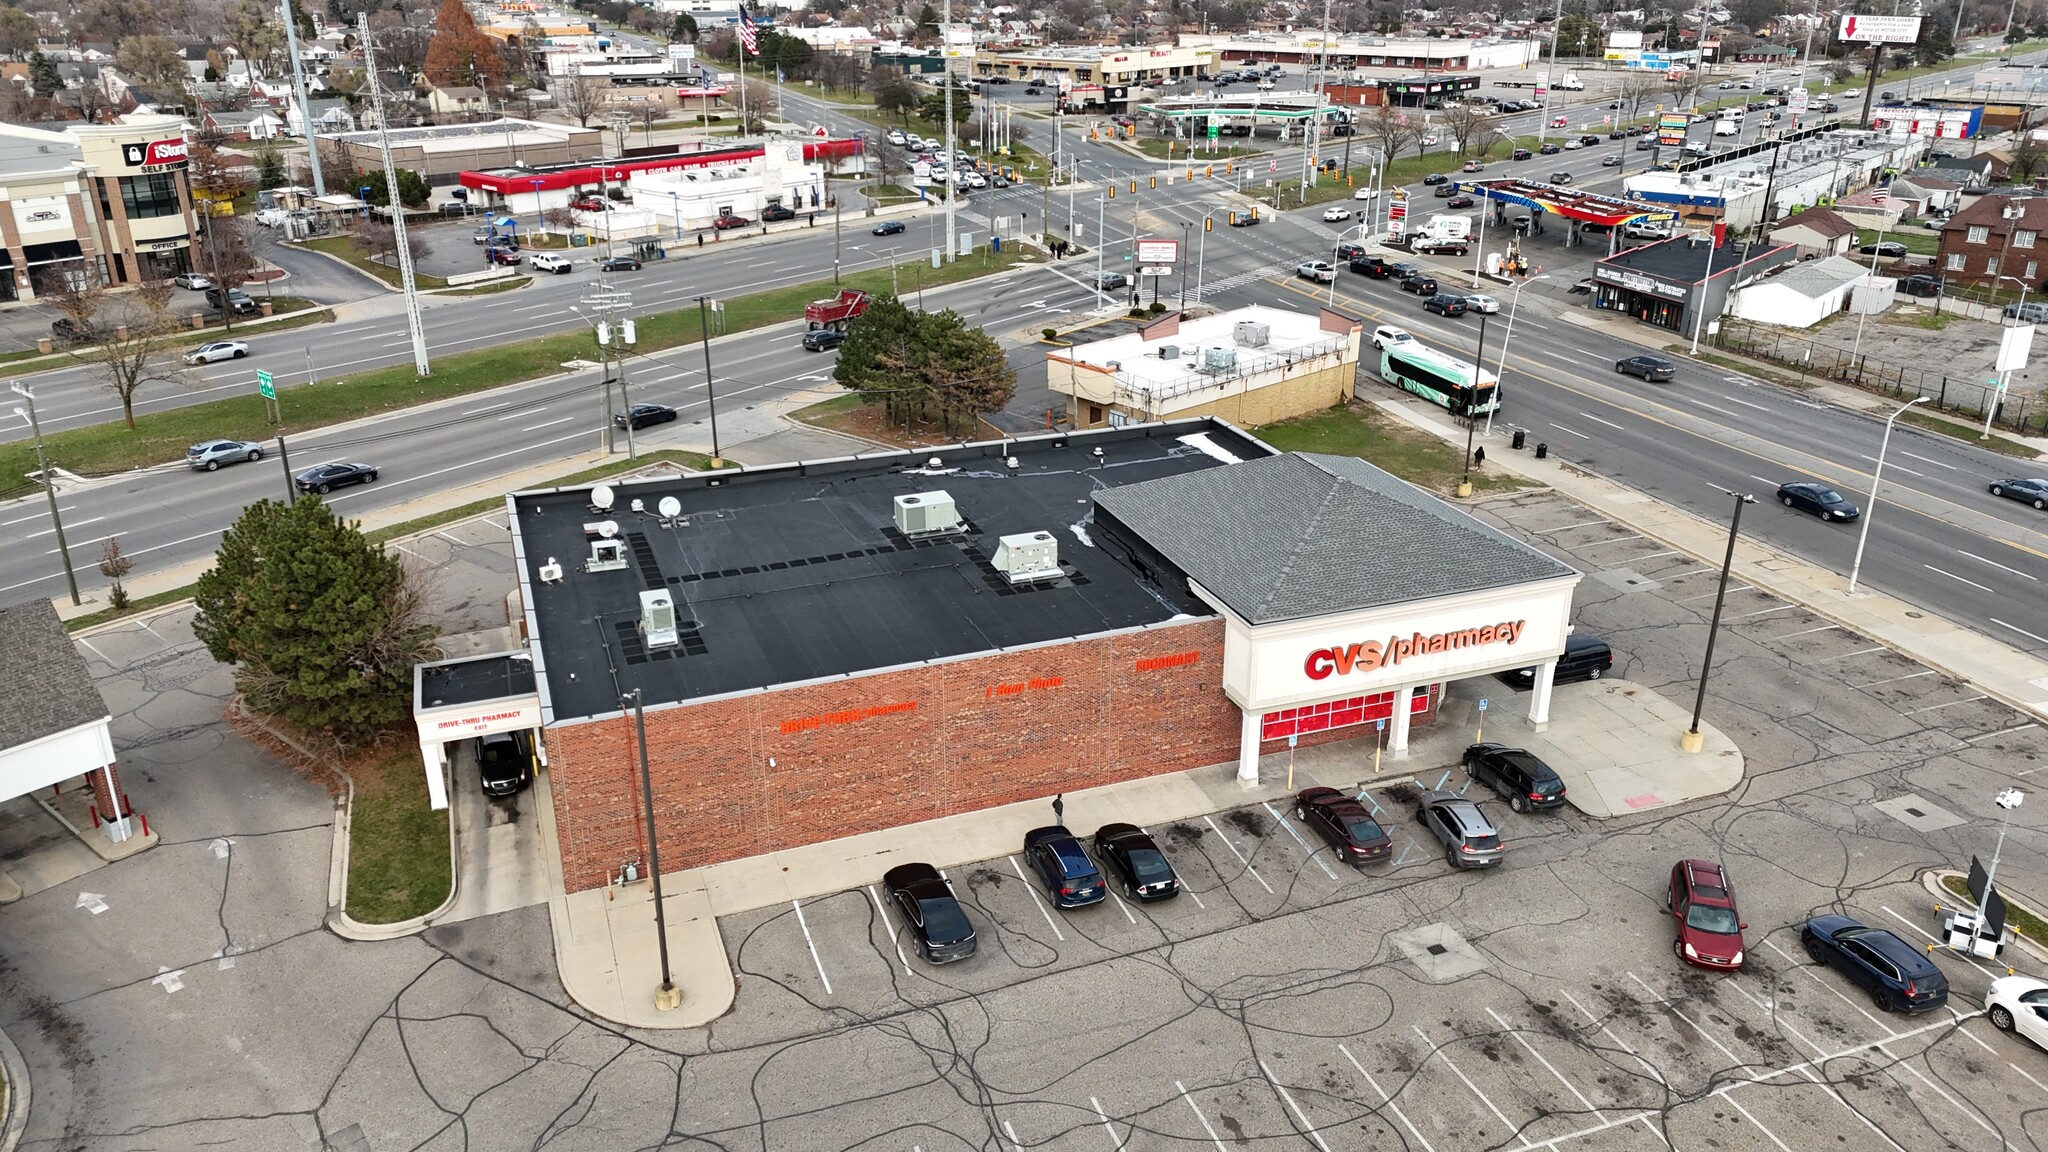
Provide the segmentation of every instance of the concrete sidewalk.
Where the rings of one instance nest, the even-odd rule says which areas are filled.
[[[1481,692],[1489,699],[1484,738],[1527,745],[1560,771],[1575,808],[1600,818],[1677,805],[1728,791],[1742,781],[1743,755],[1723,733],[1705,724],[1706,754],[1684,754],[1677,741],[1690,716],[1680,705],[1638,685],[1612,680],[1561,687],[1554,695],[1551,724],[1539,734],[1526,719],[1526,697],[1489,681],[1472,681],[1447,698],[1439,721],[1417,730],[1406,757],[1383,756],[1375,773],[1374,736],[1265,757],[1257,786],[1240,786],[1234,762],[1065,794],[1067,819],[1082,836],[1113,820],[1151,828],[1262,802],[1290,813],[1290,789],[1320,785],[1376,793],[1391,823],[1411,817],[1392,790],[1402,786],[1464,788],[1463,750],[1473,740]],[[654,1008],[659,957],[648,882],[555,896],[550,905],[558,970],[565,988],[578,1005],[623,1025],[656,1030],[708,1025],[731,1009],[737,988],[717,917],[866,886],[876,893],[883,872],[900,863],[921,860],[946,870],[1016,852],[1027,830],[1049,822],[1048,798],[927,821],[662,876],[671,971],[684,996],[680,1009],[665,1013]],[[560,867],[551,806],[542,804],[542,836],[559,893]]]

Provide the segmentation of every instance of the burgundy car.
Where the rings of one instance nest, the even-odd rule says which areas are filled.
[[[1338,858],[1354,865],[1383,861],[1391,855],[1391,839],[1363,805],[1351,797],[1333,788],[1315,787],[1298,792],[1295,817],[1311,828],[1331,846]]]
[[[1747,926],[1741,921],[1729,881],[1720,863],[1694,859],[1682,860],[1672,867],[1666,903],[1675,923],[1674,953],[1683,961],[1704,968],[1727,971],[1739,970],[1745,957],[1742,932]]]
[[[713,229],[721,231],[748,227],[752,222],[743,216],[729,214],[716,218],[713,222]]]

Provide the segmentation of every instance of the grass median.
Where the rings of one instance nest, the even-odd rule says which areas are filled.
[[[392,923],[427,914],[448,899],[453,884],[448,812],[430,809],[421,756],[417,748],[410,748],[351,771],[355,787],[349,830],[348,884],[345,908],[350,917],[367,925]]]
[[[302,242],[306,248],[329,255],[373,276],[393,287],[400,287],[400,274],[398,268],[374,261],[355,244],[352,238],[345,236],[311,238]],[[448,287],[448,280],[443,277],[415,273],[415,285],[422,289]]]
[[[2028,908],[2015,901],[2001,886],[1997,891],[2007,902],[2007,925],[2029,940],[2039,944],[2048,944],[2048,923]],[[1941,876],[1941,885],[1945,890],[1973,908],[1976,903],[1969,893],[1967,877],[1956,872]]]
[[[569,359],[595,360],[598,348],[587,330],[531,338],[495,346],[436,356],[431,377],[416,377],[409,362],[309,385],[288,365],[277,369],[283,426],[268,424],[254,381],[255,361],[249,361],[248,391],[242,395],[138,416],[134,431],[117,422],[52,433],[44,438],[52,466],[83,475],[105,475],[182,460],[187,445],[214,437],[257,441],[555,374]],[[713,337],[801,319],[806,302],[834,295],[834,286],[827,280],[725,299],[723,312],[713,316]],[[1015,250],[996,255],[982,251],[935,270],[925,262],[905,261],[896,274],[903,294],[978,278],[1026,262]],[[682,309],[641,317],[637,322],[638,350],[645,355],[699,340],[699,309],[693,304]],[[17,478],[0,487],[0,497],[25,494],[29,486],[21,479],[36,470],[33,444],[21,441],[0,445],[0,477]],[[841,286],[881,294],[891,291],[891,271],[883,267],[844,275]],[[164,393],[145,389],[138,399],[146,401]]]
[[[1449,492],[1464,475],[1462,451],[1435,436],[1413,428],[1362,399],[1313,414],[1255,428],[1253,434],[1279,450],[1356,456],[1431,492]],[[1526,486],[1521,480],[1497,470],[1474,470],[1470,475],[1475,492],[1505,492]]]

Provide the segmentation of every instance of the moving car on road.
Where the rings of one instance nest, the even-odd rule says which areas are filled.
[[[1059,908],[1074,908],[1099,903],[1106,898],[1108,890],[1102,876],[1077,839],[1063,826],[1038,827],[1027,833],[1024,842],[1024,854],[1045,885],[1048,897]]]
[[[613,256],[600,261],[599,268],[603,271],[637,271],[642,269],[642,263],[638,258],[627,256]]]
[[[1296,272],[1298,277],[1321,283],[1333,283],[1337,273],[1332,265],[1324,261],[1311,261],[1298,264]]]
[[[976,953],[976,939],[971,923],[945,880],[931,864],[920,862],[899,865],[884,874],[883,885],[896,912],[905,919],[921,953],[928,962],[942,964],[969,958]]]
[[[1423,302],[1424,311],[1435,312],[1447,318],[1462,317],[1467,310],[1464,298],[1456,294],[1439,292],[1427,297]]]
[[[1991,494],[2027,503],[2037,510],[2048,510],[2048,478],[2025,478],[1996,481],[1990,484],[1988,490]]]
[[[1472,312],[1491,315],[1496,314],[1501,310],[1497,300],[1487,295],[1481,294],[1471,294],[1464,298],[1468,310]]]
[[[1434,277],[1415,271],[1398,282],[1398,286],[1401,290],[1417,293],[1424,296],[1435,295],[1439,286]]]
[[[1296,819],[1309,827],[1331,847],[1337,858],[1355,866],[1387,860],[1392,854],[1391,838],[1360,802],[1334,788],[1314,787],[1298,792],[1294,813]]]
[[[1943,1008],[1948,998],[1948,983],[1943,973],[1923,951],[1888,931],[1866,926],[1846,916],[1825,915],[1812,918],[1802,929],[1802,942],[1813,961],[1840,971],[1868,992],[1880,1010],[1919,1013]]]
[[[572,271],[573,263],[566,257],[558,254],[537,252],[529,255],[528,262],[531,269],[536,273],[547,272],[559,275]]]
[[[1559,658],[1553,674],[1553,684],[1600,679],[1613,665],[1613,651],[1606,641],[1594,635],[1575,632],[1567,637],[1565,651]],[[1513,686],[1526,689],[1533,686],[1537,669],[1532,666],[1495,674],[1497,678]]]
[[[1492,788],[1506,799],[1515,812],[1561,808],[1566,800],[1566,787],[1555,771],[1539,758],[1524,749],[1508,747],[1493,741],[1470,745],[1464,753],[1463,764],[1473,779]]]
[[[1341,206],[1331,206],[1323,212],[1322,219],[1326,222],[1339,222],[1351,220],[1352,214],[1350,210]]]
[[[871,231],[871,235],[884,236],[902,234],[907,230],[904,222],[899,220],[888,220],[877,224]]]
[[[630,424],[630,428],[635,431],[648,426],[675,421],[678,415],[677,410],[669,406],[651,403],[632,404],[625,412],[614,414],[613,422],[616,427],[625,428]]]
[[[195,272],[183,272],[173,278],[174,285],[179,288],[193,290],[203,290],[214,286],[208,277]]]
[[[317,465],[294,476],[295,486],[302,492],[325,494],[335,488],[356,484],[372,483],[377,479],[378,471],[374,466],[362,463],[331,462]]]
[[[237,340],[209,342],[196,347],[181,358],[186,365],[198,365],[225,359],[237,359],[245,357],[250,349],[245,342]]]
[[[1673,866],[1667,889],[1666,906],[1674,921],[1674,954],[1685,962],[1709,969],[1732,971],[1741,968],[1744,956],[1743,929],[1732,889],[1720,863],[1697,859],[1680,861]]]
[[[1856,520],[1860,514],[1860,510],[1829,485],[1811,482],[1795,482],[1781,485],[1777,492],[1780,502],[1786,507],[1815,514],[1822,520],[1844,522]]]
[[[1618,373],[1640,377],[1647,382],[1671,381],[1675,376],[1676,364],[1661,357],[1649,355],[1634,355],[1618,360],[1614,367]]]
[[[846,331],[826,328],[807,331],[802,338],[802,347],[808,351],[820,352],[836,348],[845,342],[847,336]]]
[[[1112,823],[1099,828],[1093,838],[1096,858],[1105,861],[1121,881],[1127,894],[1140,901],[1151,902],[1174,898],[1179,890],[1178,879],[1170,863],[1151,836],[1135,826],[1124,823]]]
[[[215,471],[223,465],[241,462],[255,462],[261,459],[263,454],[262,447],[254,443],[221,439],[202,442],[188,447],[186,460],[189,466],[195,470]]]
[[[1414,337],[1409,332],[1396,326],[1380,325],[1374,329],[1371,339],[1372,346],[1377,350],[1385,348],[1392,344],[1414,342]]]

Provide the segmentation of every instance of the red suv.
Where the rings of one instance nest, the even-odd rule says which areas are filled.
[[[1729,882],[1720,863],[1703,860],[1682,860],[1672,867],[1666,901],[1675,926],[1674,952],[1681,960],[1700,967],[1728,971],[1741,968],[1745,954],[1741,933],[1748,926],[1741,921]]]

